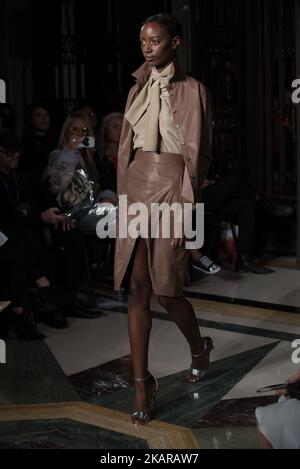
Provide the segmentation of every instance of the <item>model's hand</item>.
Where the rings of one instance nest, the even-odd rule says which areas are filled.
[[[172,243],[171,241],[171,246],[172,246],[174,250],[179,248],[183,247],[185,240],[186,239],[184,235],[182,238],[173,238]]]
[[[173,215],[175,216],[171,218],[171,227],[173,224],[174,228],[174,230],[172,234],[173,236],[171,243],[171,245],[174,250],[183,247],[186,239],[185,234],[185,223],[188,222],[188,221],[184,215],[184,208],[182,205],[182,213],[178,212],[178,213]]]

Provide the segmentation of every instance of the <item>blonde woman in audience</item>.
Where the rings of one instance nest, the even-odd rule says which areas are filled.
[[[58,149],[52,152],[49,158],[49,162],[44,175],[44,183],[49,196],[55,199],[56,203],[62,212],[69,215],[76,228],[81,230],[95,233],[97,223],[99,220],[99,204],[103,202],[109,202],[115,204],[117,201],[116,194],[109,190],[103,191],[101,185],[100,177],[96,165],[94,156],[95,150],[95,139],[89,121],[84,115],[79,112],[74,112],[67,117],[63,125],[58,145]]]
[[[98,155],[97,166],[104,189],[110,189],[116,192],[117,174],[117,156],[123,120],[123,114],[119,112],[113,112],[108,114],[104,117],[101,125],[100,140],[98,146]]]

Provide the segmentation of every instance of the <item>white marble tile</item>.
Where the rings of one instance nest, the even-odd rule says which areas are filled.
[[[261,395],[273,395],[273,393],[258,394],[256,389],[263,387],[284,382],[299,370],[299,366],[292,363],[291,355],[294,349],[291,348],[291,344],[287,342],[282,342],[274,349],[248,374],[222,399],[232,399],[252,397],[257,397]]]
[[[127,329],[127,315],[108,311],[105,315],[95,320],[73,319],[68,329],[62,330],[49,329],[45,325],[41,330],[48,334],[47,344],[65,373],[70,375],[113,360],[130,353]],[[154,318],[149,351],[149,368],[158,377],[169,375],[187,369],[190,365],[191,360],[189,347],[184,337],[173,322],[158,320]],[[275,340],[241,334],[205,328],[201,328],[201,335],[206,336],[211,336],[216,344],[211,356],[212,361],[220,359],[273,342]]]
[[[40,325],[38,328],[48,336],[46,342],[58,362],[67,376],[113,360],[130,353],[129,343],[127,329],[127,315],[112,312],[108,312],[97,319],[69,319],[70,326],[68,329],[60,330],[51,329],[45,326]]]
[[[284,305],[300,307],[300,271],[292,269],[274,268],[275,273],[266,275],[256,275],[248,273],[244,274],[237,274],[223,270],[219,274],[211,276],[207,276],[198,281],[193,283],[189,288],[190,291],[227,297],[233,299],[238,298]]]

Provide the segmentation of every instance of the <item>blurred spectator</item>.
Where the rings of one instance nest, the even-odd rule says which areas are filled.
[[[3,268],[1,274],[8,283],[9,293],[12,303],[13,318],[22,324],[22,335],[24,332],[24,338],[41,338],[36,328],[29,304],[29,288],[35,284],[42,302],[45,307],[41,320],[50,326],[60,328],[68,326],[65,319],[61,317],[56,308],[54,291],[53,291],[46,266],[46,257],[42,242],[41,229],[41,216],[32,194],[31,185],[24,174],[17,169],[20,154],[19,150],[20,146],[17,136],[13,130],[1,130],[0,135],[0,229],[8,238],[7,242],[1,248],[0,255]],[[30,317],[30,328],[28,321]]]
[[[6,102],[8,103],[0,103],[0,129],[8,129],[15,130],[17,122],[17,116],[15,111],[13,107],[10,103]]]
[[[52,152],[43,179],[43,209],[56,206],[58,210],[68,216],[70,223],[67,231],[52,230],[52,235],[58,244],[63,244],[68,260],[65,266],[65,278],[69,280],[69,285],[64,286],[69,290],[68,298],[68,305],[69,315],[75,315],[74,311],[75,291],[82,277],[84,269],[84,243],[83,232],[93,235],[97,242],[102,242],[96,238],[96,225],[105,212],[101,210],[101,202],[112,202],[116,205],[117,199],[116,195],[111,191],[102,191],[100,187],[101,182],[96,168],[94,156],[94,148],[89,146],[84,147],[83,141],[94,136],[89,121],[79,111],[69,115],[64,122],[59,140],[58,149]],[[96,313],[92,316],[87,310],[81,317],[98,317]],[[77,307],[77,316],[81,313]],[[111,206],[115,211],[115,206]]]
[[[23,142],[23,146],[20,163],[20,167],[29,173],[35,186],[40,183],[43,173],[48,163],[49,156],[56,146],[56,140],[50,128],[50,115],[48,109],[44,106],[40,104],[32,104],[26,108],[25,112]]]
[[[105,189],[110,189],[116,193],[117,169],[117,158],[119,142],[121,134],[123,119],[123,114],[118,112],[114,112],[106,115],[102,121],[100,141],[98,147],[98,154],[97,165],[102,183],[102,187]]]
[[[261,449],[300,449],[300,371],[288,380],[287,386],[283,389],[276,392],[281,396],[279,402],[265,407],[258,407],[256,410],[256,416],[258,424],[258,432]]]
[[[75,112],[68,116],[63,125],[59,141],[58,149],[52,152],[49,159],[49,163],[44,175],[44,182],[45,194],[48,194],[48,198],[54,200],[62,212],[71,216],[75,223],[75,228],[95,234],[96,230],[96,226],[100,218],[98,209],[101,202],[110,202],[117,203],[117,195],[110,190],[102,191],[100,187],[101,182],[96,166],[94,158],[94,149],[89,146],[84,147],[84,142],[89,137],[93,137],[93,133],[88,121],[82,114]],[[48,206],[54,206],[50,202]]]
[[[83,233],[76,229],[74,227],[71,219],[62,215],[58,207],[49,207],[45,206],[42,215],[43,221],[48,225],[50,232],[50,244],[49,248],[52,254],[52,269],[58,293],[57,302],[58,300],[59,310],[63,312],[66,317],[77,317],[87,319],[93,319],[98,317],[102,313],[99,311],[93,311],[88,308],[88,305],[77,299],[77,291],[79,286],[82,281],[85,270],[85,253],[86,245]],[[62,216],[63,221],[59,220]]]
[[[96,139],[98,139],[99,135],[99,123],[97,115],[97,112],[95,108],[89,100],[84,100],[79,104],[78,108],[78,112],[83,116],[85,120],[89,121],[89,124]]]
[[[246,183],[234,176],[230,175],[206,179],[202,188],[202,201],[205,205],[205,239],[210,240],[214,238],[212,231],[216,223],[227,221],[232,223],[238,226],[238,235],[236,241],[236,247],[237,253],[235,263],[235,272],[250,272],[254,274],[268,274],[273,272],[272,270],[254,263],[255,247],[256,211],[256,192]]]

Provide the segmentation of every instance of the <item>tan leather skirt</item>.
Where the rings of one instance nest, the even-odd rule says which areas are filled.
[[[166,203],[171,205],[176,202],[181,202],[181,194],[184,171],[184,161],[182,155],[167,153],[155,153],[138,150],[126,173],[126,184],[124,193],[128,196],[128,208],[131,204],[139,202],[144,204],[148,207],[149,219],[151,214],[150,207],[152,203]],[[187,266],[188,252],[183,248],[173,249],[171,245],[172,238],[163,238],[160,234],[159,238],[146,237],[144,235],[148,250],[148,263],[153,293],[160,296],[177,297],[182,296],[182,291],[187,279]],[[135,245],[137,240],[129,236],[122,240],[117,234],[115,256],[115,289],[117,290],[122,286],[126,288],[130,275],[128,269]],[[135,216],[128,216],[128,225]]]

